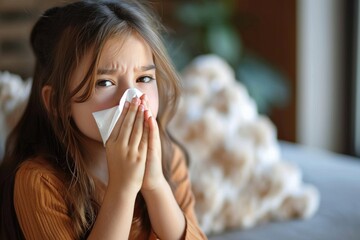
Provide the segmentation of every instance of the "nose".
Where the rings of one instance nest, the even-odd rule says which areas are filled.
[[[118,82],[118,87],[117,92],[118,100],[120,101],[121,98],[127,89],[135,87],[134,82],[135,84],[134,76],[130,76],[133,74],[129,74],[125,76]]]

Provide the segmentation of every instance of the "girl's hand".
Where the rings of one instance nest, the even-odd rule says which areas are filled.
[[[112,187],[121,191],[125,191],[129,193],[137,194],[141,188],[143,181],[148,148],[149,126],[144,121],[144,115],[145,107],[138,98],[134,98],[131,103],[127,102],[125,104],[124,109],[117,123],[106,144],[106,150],[108,165],[109,178],[108,187]]]
[[[144,95],[140,98],[146,109],[145,114],[145,118],[146,126],[149,126],[148,142],[147,151],[146,166],[145,173],[142,186],[140,191],[151,191],[161,186],[164,182],[165,178],[163,174],[162,167],[162,163],[161,144],[159,130],[157,122],[153,116],[152,117],[148,107],[148,103],[146,95]]]

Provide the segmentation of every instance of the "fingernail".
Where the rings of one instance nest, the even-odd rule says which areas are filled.
[[[137,102],[137,98],[135,96],[132,100],[132,103],[136,104]]]
[[[143,112],[144,110],[144,105],[141,104],[140,107],[140,111]]]
[[[125,101],[124,107],[127,108],[129,107],[130,103],[127,101]]]
[[[147,108],[147,105],[145,101],[143,100],[141,100],[141,104],[144,105],[145,108]]]

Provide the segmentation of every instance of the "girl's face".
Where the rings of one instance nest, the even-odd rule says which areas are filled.
[[[153,116],[156,117],[158,110],[158,92],[156,80],[156,71],[152,53],[150,48],[143,39],[136,34],[132,34],[125,38],[118,36],[111,38],[106,42],[100,57],[95,86],[94,91],[88,100],[81,103],[73,102],[71,108],[72,116],[77,126],[83,134],[92,140],[102,142],[100,134],[92,113],[98,111],[113,107],[119,104],[120,99],[127,88],[135,87],[148,96],[148,104]],[[78,86],[88,70],[91,61],[89,53],[81,62],[79,67],[75,71],[72,81],[72,90]],[[76,94],[74,99],[81,95],[83,91],[81,90]]]

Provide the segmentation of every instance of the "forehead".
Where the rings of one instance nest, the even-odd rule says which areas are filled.
[[[99,67],[106,68],[110,68],[119,67],[123,65],[128,66],[135,65],[148,64],[153,63],[153,56],[152,51],[150,47],[144,39],[136,33],[130,33],[132,34],[124,35],[114,36],[110,38],[105,42],[104,46],[100,55],[99,63]]]
[[[152,51],[150,47],[147,43],[139,34],[135,33],[131,33],[129,34],[125,34],[113,36],[108,39],[105,43],[100,54],[97,68],[108,69],[115,69],[120,71],[125,70],[125,68],[133,67],[134,68],[140,68],[143,66],[147,66],[154,63]],[[96,56],[94,56],[94,49],[92,48],[86,53],[80,61],[72,75],[71,88],[73,90],[77,87],[84,78],[89,70],[91,63]]]

